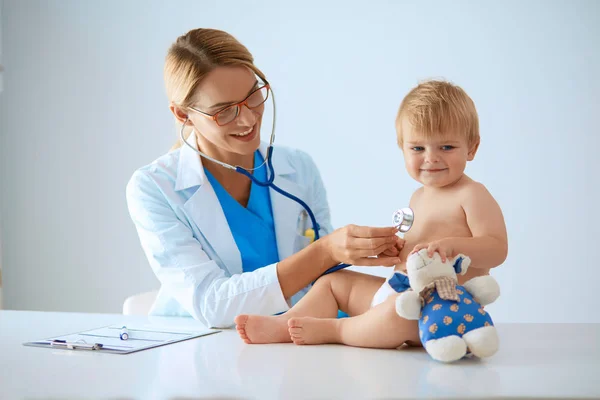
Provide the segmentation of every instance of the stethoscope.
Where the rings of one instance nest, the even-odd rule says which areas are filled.
[[[262,187],[270,187],[275,191],[301,205],[308,215],[311,221],[314,240],[320,239],[319,231],[320,227],[317,222],[314,214],[310,207],[303,200],[280,188],[274,184],[275,173],[272,163],[273,145],[275,138],[276,116],[276,107],[275,96],[272,88],[270,88],[273,107],[272,130],[266,156],[264,162],[257,167],[248,170],[238,166],[234,166],[215,159],[205,154],[187,141],[184,135],[184,129],[189,118],[187,117],[180,130],[180,138],[184,144],[201,156],[228,169],[233,170],[248,177],[254,183]],[[404,208],[397,211],[393,214],[393,224],[400,232],[404,233],[408,231],[412,226],[414,218],[414,212],[409,208]],[[262,182],[255,177],[251,172],[261,167],[266,164],[268,169],[266,181]],[[322,275],[328,274],[350,266],[352,264],[341,263],[325,271]]]
[[[393,227],[397,229],[399,233],[404,233],[408,232],[411,228],[413,224],[414,220],[414,213],[412,209],[408,207],[397,210],[393,213],[392,220]],[[339,270],[351,266],[351,264],[342,263],[328,269],[321,275],[325,275]]]

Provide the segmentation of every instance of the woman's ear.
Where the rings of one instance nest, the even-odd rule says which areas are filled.
[[[186,124],[188,120],[188,115],[183,108],[179,106],[172,103],[171,103],[169,107],[169,108],[178,122],[182,124]]]
[[[472,161],[474,158],[478,149],[480,142],[479,137],[476,142],[472,145],[471,146],[469,150],[467,159],[468,161]]]

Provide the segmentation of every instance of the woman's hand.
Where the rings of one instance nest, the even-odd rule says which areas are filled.
[[[396,235],[397,240],[395,245],[378,255],[379,258],[390,257],[398,257],[400,253],[404,247],[406,242],[405,240],[397,236]]]
[[[398,244],[400,240],[404,246],[404,241],[396,236],[397,229],[392,227],[388,228],[379,228],[351,225],[347,225],[322,238],[326,243],[326,248],[333,262],[338,263],[345,263],[362,266],[392,266],[399,263],[398,252]]]
[[[442,262],[446,262],[447,257],[452,257],[454,252],[453,245],[450,240],[443,239],[427,243],[419,244],[414,247],[411,254],[416,253],[423,249],[427,249],[428,255],[431,258],[435,252],[438,252],[442,260]]]

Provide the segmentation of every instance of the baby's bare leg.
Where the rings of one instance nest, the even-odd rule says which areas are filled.
[[[380,348],[396,348],[407,342],[414,345],[419,342],[417,321],[406,320],[397,315],[395,308],[395,300],[397,296],[392,295],[384,302],[362,314],[351,318],[339,319],[293,318],[288,321],[290,334],[295,344],[313,344],[336,343],[359,347]]]
[[[288,330],[288,319],[295,317],[335,318],[339,309],[351,315],[359,315],[369,309],[372,298],[383,282],[383,278],[351,271],[343,270],[319,278],[305,296],[294,307],[284,314],[276,316],[240,315],[235,318],[236,328],[241,338],[247,343],[271,343],[292,342]]]

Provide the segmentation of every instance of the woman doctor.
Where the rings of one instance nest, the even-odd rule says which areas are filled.
[[[150,313],[156,315],[191,316],[210,327],[229,327],[239,313],[270,315],[286,311],[306,293],[311,283],[328,269],[341,262],[362,265],[393,265],[397,263],[395,228],[375,228],[350,225],[334,231],[331,225],[326,192],[318,170],[311,158],[303,152],[275,146],[272,158],[275,174],[274,184],[306,202],[313,211],[320,228],[321,239],[313,242],[303,233],[312,226],[300,204],[266,187],[261,187],[242,174],[211,161],[179,141],[172,151],[136,171],[127,186],[128,207],[146,255],[162,286]],[[265,76],[253,63],[253,57],[246,48],[227,32],[209,29],[195,29],[178,38],[168,51],[164,71],[164,77],[171,110],[189,144],[213,159],[249,170],[261,183],[267,179],[267,165],[262,165],[266,155],[267,143],[261,143],[260,132],[265,103],[272,95]]]

